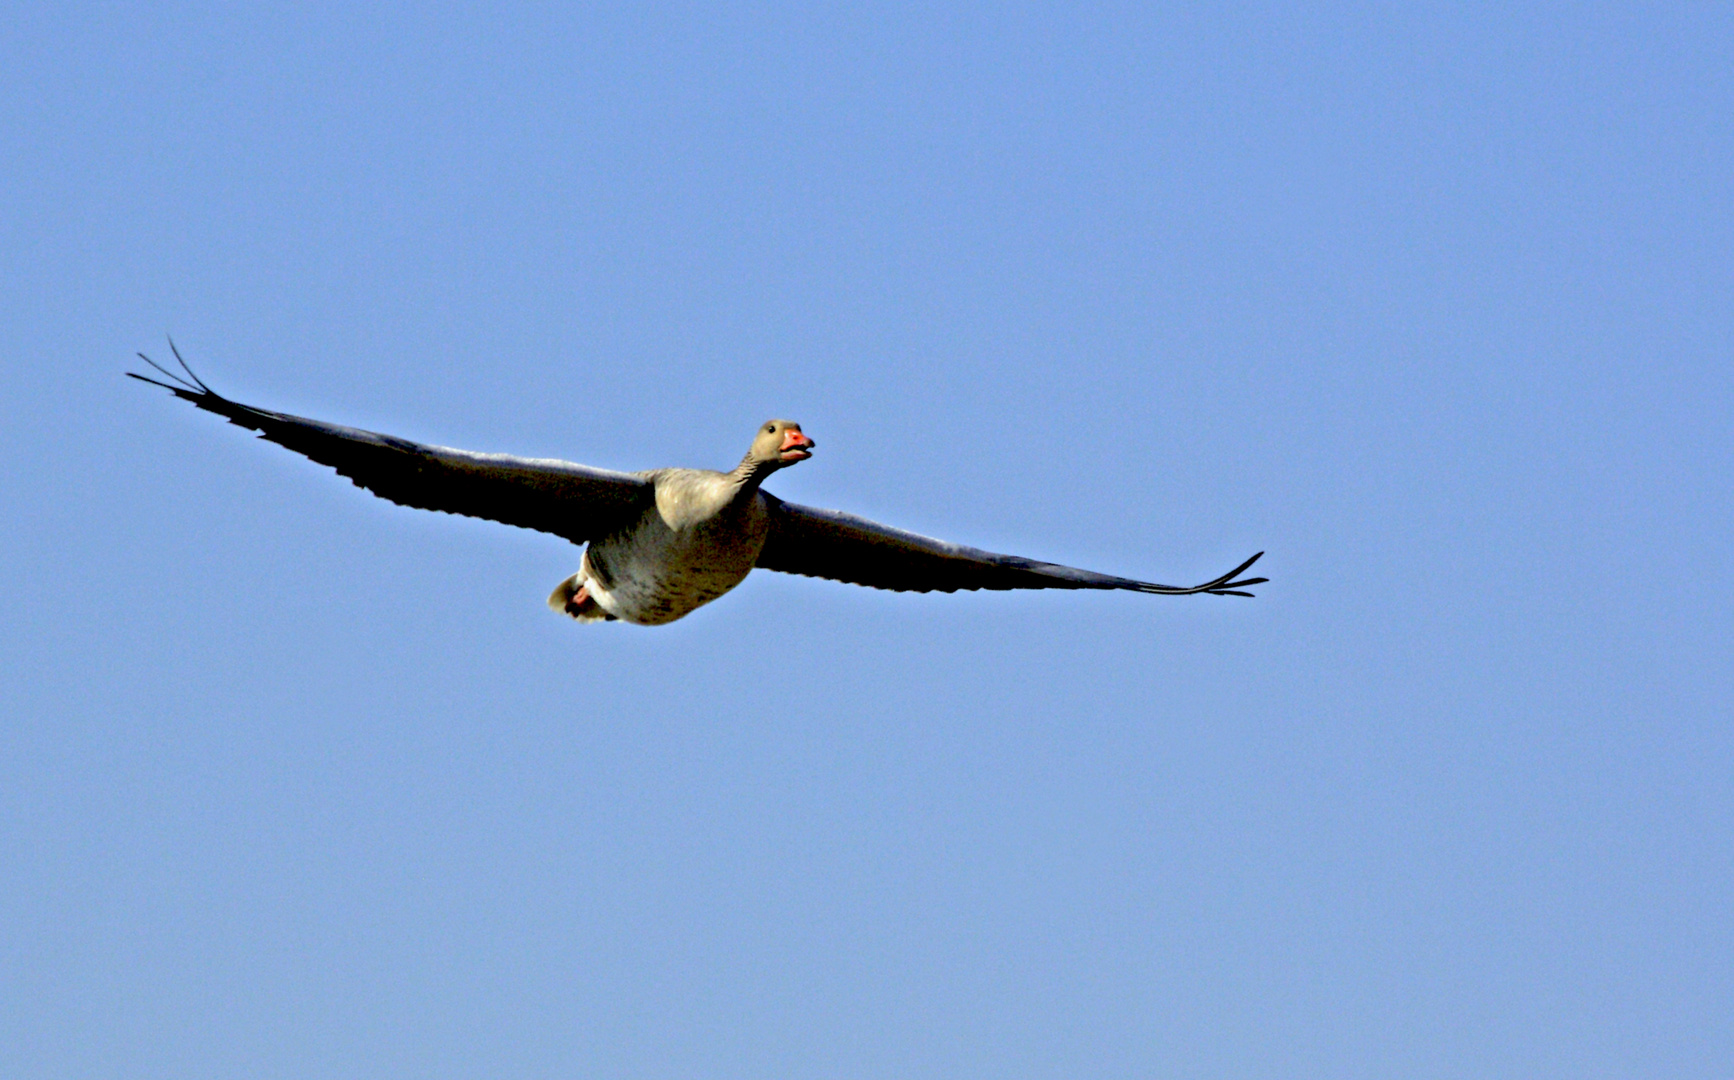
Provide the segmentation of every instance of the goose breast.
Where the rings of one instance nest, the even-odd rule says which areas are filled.
[[[643,626],[671,623],[737,586],[753,568],[763,548],[768,530],[768,513],[764,496],[755,490],[744,494],[729,475],[705,470],[669,469],[654,473],[655,503],[629,526],[592,542],[585,554],[584,571],[597,603],[616,618]]]

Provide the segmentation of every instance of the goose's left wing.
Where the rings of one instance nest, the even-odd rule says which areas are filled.
[[[655,499],[651,483],[640,475],[593,468],[565,461],[480,453],[423,444],[401,438],[252,407],[228,399],[207,388],[181,361],[184,378],[139,355],[170,382],[129,372],[132,377],[168,389],[178,397],[336,471],[357,485],[400,505],[482,518],[558,535],[581,544],[629,522]]]
[[[1238,579],[1264,552],[1258,553],[1222,577],[1190,588],[1156,584],[962,546],[887,526],[851,514],[787,503],[765,493],[770,510],[769,534],[756,564],[759,568],[834,580],[888,590],[920,592],[970,590],[1059,589],[1125,590],[1158,595],[1210,594],[1252,596],[1245,588],[1268,581],[1265,577]]]

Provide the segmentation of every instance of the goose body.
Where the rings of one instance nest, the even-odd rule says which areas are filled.
[[[738,585],[755,566],[769,532],[769,512],[762,492],[745,488],[730,474],[706,470],[676,468],[650,472],[655,502],[627,527],[591,541],[581,561],[581,569],[554,591],[548,603],[557,610],[567,610],[582,589],[593,599],[599,611],[572,612],[579,620],[616,619],[642,625],[662,625],[680,618]]]
[[[646,626],[672,623],[737,586],[755,567],[898,591],[1049,589],[1122,590],[1161,595],[1253,595],[1244,589],[1268,579],[1240,577],[1263,552],[1214,580],[1190,588],[1162,585],[953,544],[839,512],[787,503],[762,490],[763,482],[780,470],[811,457],[815,443],[794,422],[773,419],[759,428],[742,462],[729,472],[674,467],[630,474],[562,461],[478,453],[427,444],[243,405],[217,394],[194,375],[176,351],[178,374],[139,354],[163,378],[127,373],[330,468],[358,485],[400,505],[473,516],[552,533],[586,547],[578,568],[549,597],[550,606],[583,622],[617,620]]]

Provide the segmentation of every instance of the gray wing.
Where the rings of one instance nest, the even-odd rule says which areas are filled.
[[[393,502],[410,507],[471,516],[551,533],[580,544],[627,522],[655,498],[650,482],[638,475],[591,468],[555,459],[531,459],[446,448],[247,406],[213,393],[181,360],[187,379],[168,371],[141,353],[140,357],[173,383],[129,372],[130,376],[169,390],[178,397],[336,471],[359,486]]]
[[[1192,587],[1166,586],[966,547],[904,531],[849,514],[783,502],[766,494],[771,513],[768,537],[756,565],[764,569],[823,578],[888,590],[920,592],[969,590],[1056,589],[1126,590],[1163,595],[1211,594],[1253,596],[1243,588],[1265,582],[1264,577],[1235,580],[1263,555],[1262,551],[1216,580]]]

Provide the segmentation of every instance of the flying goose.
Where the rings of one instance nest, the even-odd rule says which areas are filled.
[[[641,625],[669,624],[735,587],[754,567],[899,591],[1050,589],[1127,590],[1157,595],[1253,595],[1243,590],[1268,578],[1236,579],[1263,555],[1262,551],[1215,580],[1189,588],[1160,585],[948,543],[843,513],[784,502],[760,488],[771,474],[810,457],[816,444],[795,422],[773,419],[759,428],[744,459],[730,472],[675,467],[628,474],[556,460],[485,454],[431,445],[243,405],[212,391],[187,365],[170,341],[181,375],[137,354],[168,382],[135,372],[127,373],[338,472],[356,485],[403,506],[467,515],[551,533],[587,546],[576,571],[549,596],[549,606],[582,622],[618,620]]]

